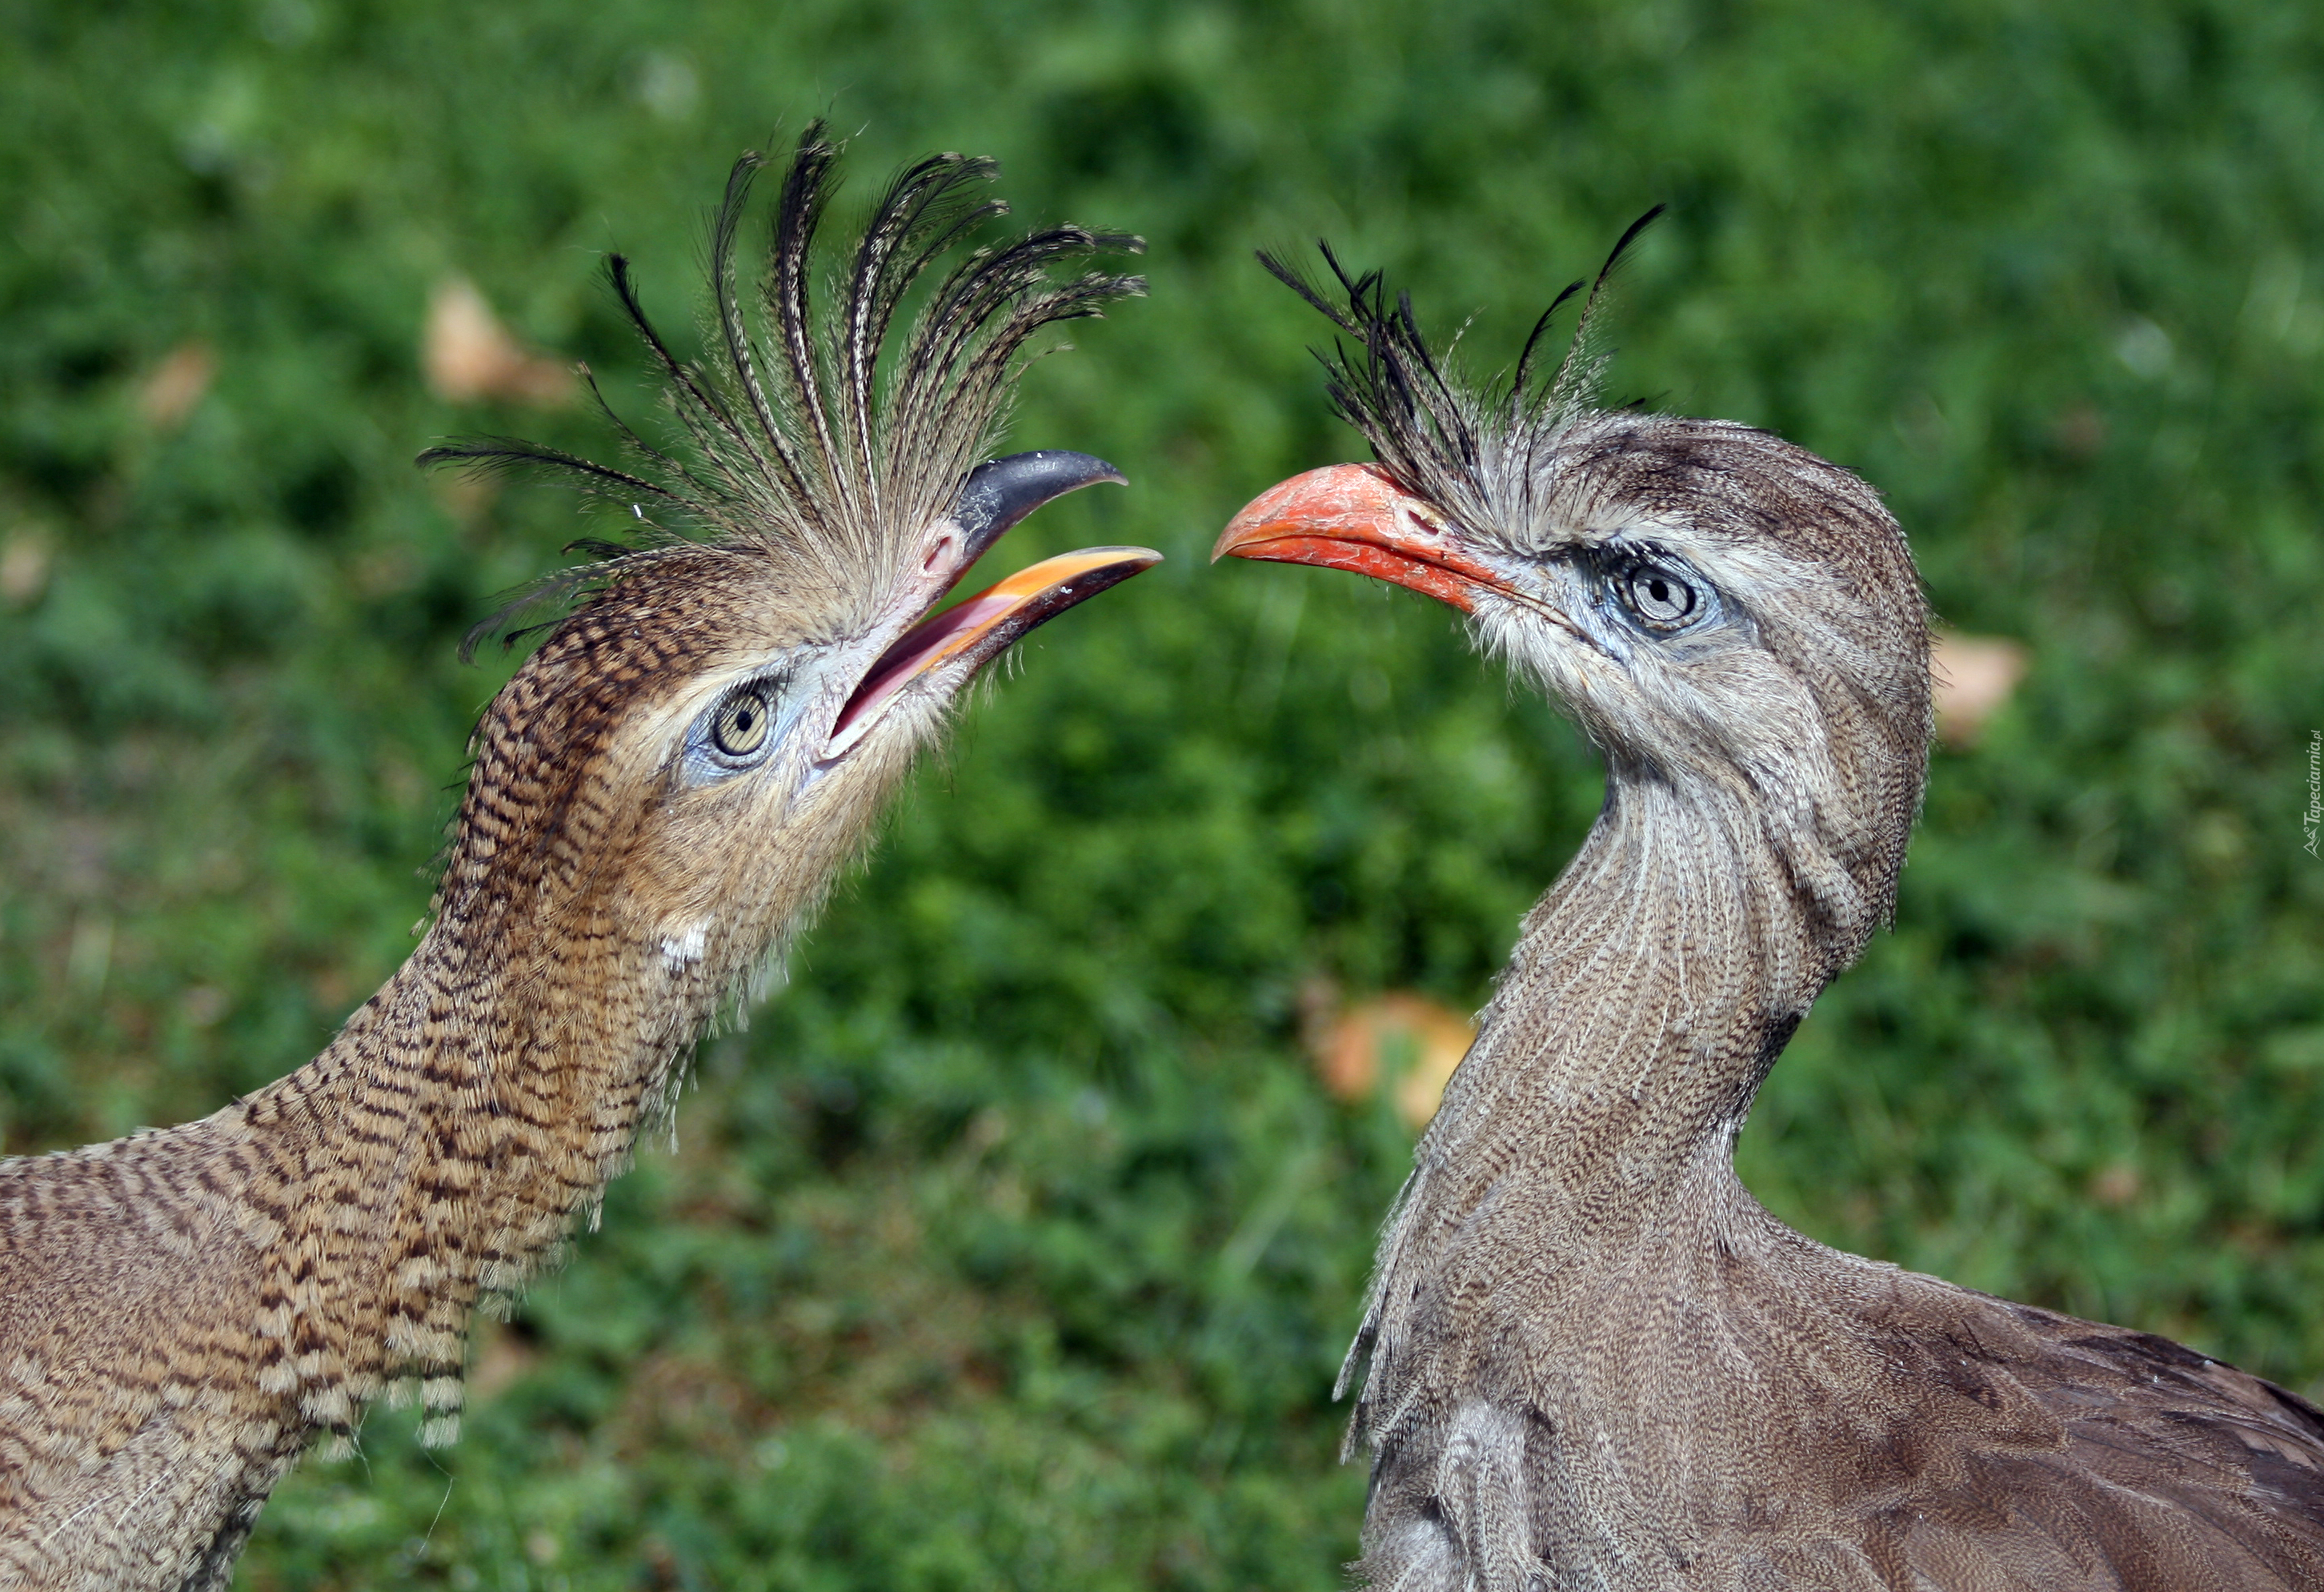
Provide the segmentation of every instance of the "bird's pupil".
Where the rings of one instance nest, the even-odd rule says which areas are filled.
[[[767,701],[757,690],[746,690],[730,699],[720,710],[713,732],[713,738],[720,751],[735,757],[754,752],[764,739]]]
[[[1697,606],[1696,593],[1684,580],[1654,566],[1636,567],[1627,578],[1627,601],[1633,613],[1643,619],[1659,625],[1675,625],[1686,620]]]

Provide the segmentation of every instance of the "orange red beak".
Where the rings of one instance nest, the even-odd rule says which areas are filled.
[[[1386,471],[1376,465],[1342,464],[1312,470],[1283,482],[1253,500],[1231,520],[1214,546],[1213,559],[1228,556],[1347,569],[1408,588],[1467,612],[1473,609],[1479,589],[1501,589],[1502,582],[1489,568],[1458,549],[1429,504],[1398,487]]]

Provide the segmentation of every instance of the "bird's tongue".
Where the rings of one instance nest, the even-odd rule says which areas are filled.
[[[1103,547],[1084,550],[1043,560],[923,621],[906,633],[874,663],[835,721],[825,758],[836,756],[853,745],[889,701],[914,680],[947,664],[965,663],[962,684],[976,669],[1047,619],[1160,561],[1160,553],[1143,548]]]

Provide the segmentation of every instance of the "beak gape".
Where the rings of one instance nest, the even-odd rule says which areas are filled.
[[[1068,608],[1161,561],[1158,551],[1138,547],[1101,547],[1077,551],[1041,561],[914,625],[872,666],[835,723],[823,761],[837,758],[851,747],[888,701],[912,682],[949,663],[964,667],[963,680],[1038,626]],[[954,583],[1001,536],[1044,504],[1079,487],[1100,482],[1125,483],[1125,477],[1109,463],[1085,454],[1048,449],[1004,457],[976,467],[964,484],[951,515],[964,535],[964,551],[950,576]]]

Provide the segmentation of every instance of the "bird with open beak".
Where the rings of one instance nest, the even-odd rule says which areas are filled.
[[[1348,1441],[1373,1456],[1360,1578],[1394,1592],[2165,1590],[2324,1587],[2324,1414],[2287,1392],[2162,1338],[2018,1305],[1824,1247],[1776,1221],[1735,1177],[1731,1151],[1757,1090],[1817,995],[1887,918],[1923,782],[1931,723],[1926,609],[1901,531],[1862,480],[1786,441],[1740,424],[1597,408],[1592,287],[1560,368],[1536,379],[1542,321],[1506,384],[1471,383],[1431,354],[1407,303],[1340,269],[1331,296],[1267,261],[1351,340],[1324,357],[1333,399],[1377,458],[1307,472],[1258,497],[1226,527],[1217,554],[1348,569],[1422,592],[1466,614],[1472,636],[1565,707],[1604,753],[1605,804],[1580,853],[1531,913],[1386,1227],[1363,1320],[1341,1382],[1363,1381]]]
[[[832,306],[809,305],[817,227],[834,187],[836,144],[810,126],[786,173],[754,313],[746,311],[731,264],[757,156],[737,164],[713,227],[710,353],[699,365],[674,357],[641,310],[620,258],[611,274],[685,436],[668,452],[626,428],[622,468],[506,438],[444,446],[429,460],[547,468],[580,480],[632,536],[544,594],[567,609],[485,711],[429,920],[410,958],[307,1066],[201,1120],[52,1156],[0,1161],[0,1587],[203,1592],[223,1587],[272,1487],[315,1438],[345,1444],[381,1393],[417,1394],[431,1443],[456,1431],[466,1333],[480,1300],[516,1290],[599,1203],[646,1122],[669,1110],[693,1041],[802,927],[980,668],[1038,624],[1157,561],[1148,549],[1096,547],[1041,561],[941,612],[953,588],[1011,525],[1065,492],[1123,477],[1091,456],[1052,449],[988,460],[1028,338],[1143,288],[1135,277],[1053,269],[1135,241],[1059,227],[964,256],[903,317],[912,284],[1002,206],[980,197],[991,163],[938,154],[895,177],[842,259]]]

